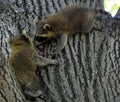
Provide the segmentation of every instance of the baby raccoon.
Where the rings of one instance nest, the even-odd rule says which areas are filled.
[[[36,66],[40,66],[41,67],[51,64],[57,64],[57,61],[55,60],[51,60],[38,55],[30,38],[26,33],[24,30],[23,33],[12,38],[8,38],[7,41],[10,45],[10,49],[11,49],[8,61],[9,63],[13,68],[15,72],[16,77],[21,87],[24,86],[25,86],[26,91],[25,89],[24,92],[23,90],[24,94],[29,94],[31,95],[30,91],[36,92],[35,93],[33,97],[39,96],[40,92],[38,91],[39,89],[39,82],[38,78],[35,74]]]
[[[35,38],[36,37],[42,37],[47,38],[49,39],[54,38],[58,39],[58,51],[64,48],[67,43],[67,39],[70,34],[79,32],[82,33],[86,33],[90,32],[93,26],[93,22],[97,14],[101,14],[110,15],[109,13],[101,9],[97,9],[85,8],[81,7],[76,5],[77,6],[71,6],[64,9],[57,13],[42,20],[35,24],[36,28]]]

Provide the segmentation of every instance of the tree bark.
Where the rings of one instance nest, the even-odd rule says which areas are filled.
[[[120,21],[113,19],[96,19],[93,30],[88,34],[76,34],[69,37],[67,45],[64,50],[60,54],[60,56],[56,58],[54,55],[55,49],[55,44],[57,43],[52,42],[47,45],[39,46],[37,50],[39,54],[52,59],[54,58],[58,60],[59,65],[50,66],[45,69],[40,69],[40,79],[42,84],[40,89],[46,87],[44,94],[44,98],[46,102],[119,102],[120,98],[120,73],[119,75],[120,69],[120,32],[119,34],[120,26]],[[9,48],[5,42],[5,38],[15,35],[20,33],[22,29],[26,30],[32,38],[34,37],[33,32],[34,34],[34,27],[33,23],[34,19],[42,19],[49,14],[53,14],[59,11],[69,5],[78,4],[85,7],[93,7],[91,8],[103,7],[103,0],[94,1],[92,0],[11,0],[11,6],[5,12],[1,13],[0,22],[0,34],[1,32],[0,39],[1,39],[0,43],[1,49],[4,54],[4,56],[8,57]],[[8,81],[6,84],[9,89],[12,87],[12,92],[9,93],[5,92],[5,96],[0,90],[1,96],[1,102],[15,102],[13,101],[8,101],[7,94],[13,100],[17,101],[24,102],[24,99],[20,91],[16,94],[20,97],[14,95],[20,87],[17,88],[16,81],[12,80],[14,86],[10,87],[12,81]],[[3,68],[7,68],[6,73],[11,73],[9,77],[12,79],[14,76],[9,67],[10,66],[2,67]],[[9,79],[7,76],[5,81],[1,74],[1,79],[5,82]],[[4,69],[0,71],[4,74]],[[13,94],[15,97],[12,97]],[[4,87],[1,89],[5,89]]]

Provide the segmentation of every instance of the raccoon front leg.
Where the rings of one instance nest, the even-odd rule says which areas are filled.
[[[68,36],[65,34],[59,34],[61,35],[57,38],[58,42],[56,50],[56,53],[59,54],[60,53],[63,48],[64,50],[64,48],[67,44]]]
[[[49,65],[57,65],[58,62],[56,60],[52,60],[38,55],[35,56],[35,61],[36,65],[41,66],[39,67],[43,67]]]

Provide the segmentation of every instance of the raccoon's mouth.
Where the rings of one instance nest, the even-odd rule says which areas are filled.
[[[35,34],[35,37],[45,37],[46,38],[48,34],[44,33],[46,34]]]
[[[34,41],[32,41],[36,44],[34,45],[39,45],[44,43],[48,41],[49,39],[45,36],[46,34],[41,35],[39,34],[35,34]]]

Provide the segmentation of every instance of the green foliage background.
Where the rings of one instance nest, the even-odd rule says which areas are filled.
[[[114,15],[115,11],[116,13],[119,8],[120,4],[120,0],[104,0],[104,7],[106,11],[108,11],[113,15]]]

